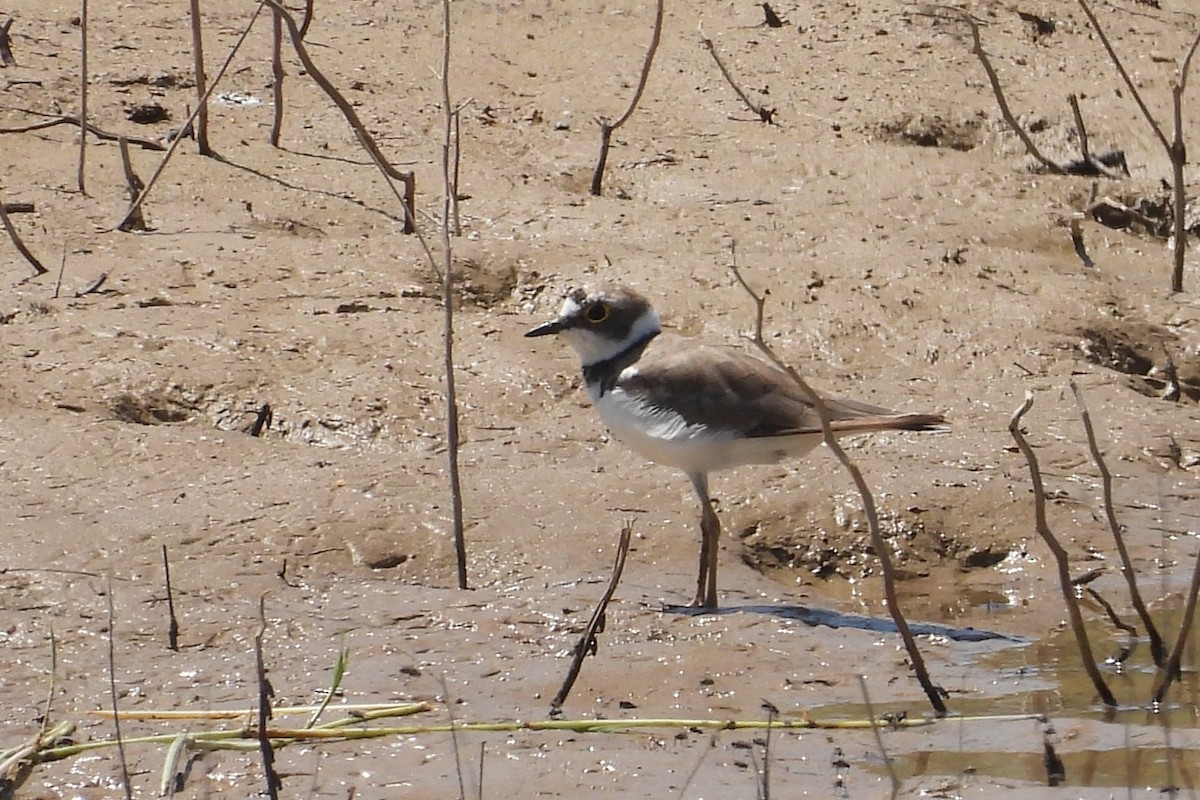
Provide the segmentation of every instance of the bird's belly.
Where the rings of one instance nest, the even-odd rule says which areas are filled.
[[[602,396],[593,396],[593,403],[602,419],[614,437],[648,460],[677,468],[687,473],[703,473],[744,464],[760,464],[775,463],[783,459],[803,456],[823,441],[820,433],[796,436],[744,438],[733,432],[688,423],[683,417],[673,411],[652,406],[614,387]]]

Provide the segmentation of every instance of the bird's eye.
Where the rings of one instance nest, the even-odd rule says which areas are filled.
[[[585,315],[586,319],[591,323],[596,324],[601,323],[608,319],[610,314],[610,308],[605,302],[596,302],[587,308]]]

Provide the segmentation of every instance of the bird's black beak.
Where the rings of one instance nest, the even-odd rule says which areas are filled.
[[[562,330],[565,326],[564,321],[557,319],[552,321],[544,323],[533,328],[525,333],[525,337],[536,337],[556,334]]]

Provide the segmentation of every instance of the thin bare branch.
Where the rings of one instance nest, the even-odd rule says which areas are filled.
[[[1080,5],[1121,77],[1129,90],[1147,122],[1165,150],[1170,152],[1171,146],[1164,133],[1145,103],[1140,93],[1128,73],[1086,0],[1079,0]]]
[[[115,619],[112,582],[111,574],[106,577],[106,589],[108,632],[108,647],[107,651],[110,697],[115,733],[122,775],[122,782],[126,800],[132,800],[132,789],[120,723],[120,716],[118,708],[118,698],[115,673]]]
[[[823,400],[799,374],[795,369],[786,363],[772,350],[762,335],[765,298],[757,294],[744,279],[736,262],[736,250],[731,248],[732,255],[730,268],[738,282],[754,301],[757,309],[754,344],[771,362],[787,373],[813,405],[820,418],[825,444],[851,476],[861,497],[875,555],[879,559],[883,576],[886,605],[907,651],[913,671],[937,714],[943,717],[947,712],[943,690],[932,682],[922,655],[901,608],[895,586],[896,571],[890,556],[890,548],[883,537],[873,496],[861,472],[838,442],[833,431],[828,409]]]
[[[451,0],[443,0],[443,51],[441,80],[443,121],[442,173],[443,183],[443,204],[441,221],[443,312],[443,347],[446,390],[446,421],[449,487],[451,496],[453,535],[456,553],[458,583],[460,589],[468,589],[468,571],[463,516],[463,504],[459,465],[460,440],[454,352],[454,295],[453,262],[451,242],[451,219],[456,189],[452,174],[453,125],[455,113],[450,98],[449,77],[451,46]]]
[[[1121,527],[1116,517],[1113,499],[1113,479],[1097,443],[1091,419],[1081,391],[1075,382],[1071,380],[1070,385],[1080,412],[1091,455],[1101,475],[1104,507],[1107,521],[1121,560],[1121,570],[1126,582],[1132,603],[1150,640],[1151,655],[1157,667],[1163,668],[1166,654],[1162,638],[1150,615],[1138,586],[1136,575]]]
[[[1178,637],[1164,668],[1160,673],[1154,692],[1155,703],[1162,703],[1173,680],[1179,679],[1183,654],[1188,640],[1194,630],[1193,623],[1195,619],[1198,598],[1200,598],[1200,549],[1198,549],[1194,568]]]
[[[267,677],[263,649],[263,640],[267,625],[265,614],[265,594],[260,596],[259,609],[259,626],[254,639],[255,663],[257,682],[258,709],[257,720],[257,737],[263,764],[268,796],[273,800],[278,800],[278,789],[282,788],[282,781],[274,766],[275,755],[268,724],[273,715],[272,710],[273,689]]]
[[[1023,128],[1012,112],[1008,104],[999,78],[982,44],[979,22],[973,16],[963,9],[942,5],[932,7],[966,23],[970,28],[973,44],[971,51],[979,60],[987,76],[1005,122],[1018,136],[1028,153],[1040,163],[1050,172],[1056,174],[1064,174],[1065,170],[1062,166],[1043,155]]]
[[[10,30],[15,18],[10,18],[0,25],[0,66],[12,66],[16,64],[11,48]]]
[[[79,124],[79,149],[77,173],[77,185],[80,193],[86,195],[85,181],[87,136],[88,98],[88,87],[89,83],[88,70],[88,0],[81,0],[80,30],[81,44],[80,67],[80,101]]]
[[[0,222],[8,234],[10,239],[18,251],[35,270],[34,277],[44,274],[48,271],[22,241],[11,221],[5,208],[4,202],[0,201]]]
[[[581,670],[584,659],[596,652],[597,645],[596,634],[603,630],[606,617],[606,609],[614,594],[622,574],[628,553],[632,531],[632,522],[627,522],[621,530],[617,551],[609,583],[580,639],[575,648],[572,663],[562,685],[552,701],[551,708],[551,716],[558,715]]]
[[[119,140],[119,149],[131,204],[137,200],[138,196],[146,186],[134,170],[131,159],[127,140],[122,136]],[[147,230],[147,226],[140,206],[124,220],[119,228],[122,232]]]
[[[751,112],[758,116],[761,122],[774,124],[775,109],[771,109],[753,101],[735,80],[719,55],[711,39],[701,36],[701,43],[708,51],[716,63],[721,73],[734,91]],[[769,11],[769,6],[764,5]]]
[[[279,13],[289,31],[295,51],[306,71],[330,98],[343,114],[359,141],[383,175],[388,186],[400,201],[405,213],[404,233],[413,233],[415,229],[414,207],[415,177],[413,172],[401,172],[391,165],[350,104],[314,63],[308,53],[294,19],[284,6],[276,0],[262,0]],[[406,187],[403,196],[396,190],[393,179],[401,182]]]
[[[220,83],[234,57],[249,35],[267,0],[260,0],[237,41],[230,51],[224,63],[202,97],[202,101],[196,109],[192,111],[181,130],[186,130],[193,125],[208,98]],[[162,159],[142,191],[132,203],[116,229],[121,230],[144,203],[183,138],[182,134],[173,138]]]
[[[209,93],[206,89],[206,80],[203,51],[203,42],[200,5],[200,0],[190,0],[190,19],[192,38],[195,79],[198,104],[195,120],[195,132],[199,153],[206,156],[213,154],[208,141],[208,124],[207,101]]]
[[[306,0],[305,5],[305,15],[299,29],[300,39],[306,38],[309,29],[314,17],[314,0]]]
[[[164,578],[166,594],[168,615],[168,646],[171,651],[178,652],[179,625],[175,610],[167,545],[163,544],[161,548],[164,572]]]
[[[1079,648],[1084,669],[1105,705],[1115,708],[1118,703],[1097,667],[1072,582],[1068,555],[1049,527],[1046,515],[1046,497],[1040,469],[1036,456],[1020,428],[1021,420],[1033,405],[1033,394],[1027,391],[1024,401],[1011,417],[1009,430],[1029,467],[1034,495],[1035,525],[1038,534],[1051,551],[1056,562],[1060,587],[1069,615],[1072,630]]]
[[[603,177],[612,134],[631,118],[645,90],[653,61],[661,39],[665,0],[657,0],[655,21],[651,40],[646,52],[637,87],[629,105],[623,114],[615,121],[611,122],[605,119],[598,120],[601,131],[601,147],[597,165],[594,171],[589,193],[595,196],[601,196]]]
[[[61,125],[79,126],[81,123],[80,118],[67,115],[58,116],[46,121],[25,126],[20,126],[12,128],[0,128],[0,134],[31,132]],[[87,131],[100,140],[111,141],[118,141],[123,138],[121,134],[112,133],[99,128],[89,122],[85,122]],[[157,141],[136,137],[124,137],[130,142],[144,149],[159,151],[163,151],[167,149],[163,144]]]
[[[272,146],[279,147],[284,107],[284,97],[283,86],[285,74],[283,68],[281,52],[283,22],[277,9],[272,9],[272,63],[273,85],[273,100],[274,106],[273,121],[269,137],[269,141]]]

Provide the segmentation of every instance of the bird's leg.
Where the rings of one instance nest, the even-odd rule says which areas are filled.
[[[716,609],[718,605],[717,592],[717,567],[721,526],[719,519],[712,507],[711,500],[708,493],[707,476],[704,472],[690,476],[701,504],[701,543],[697,591],[690,606],[698,608]]]

